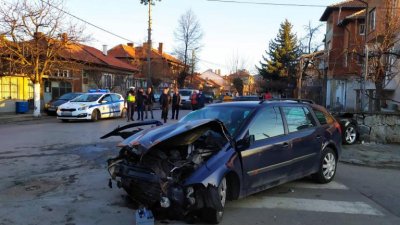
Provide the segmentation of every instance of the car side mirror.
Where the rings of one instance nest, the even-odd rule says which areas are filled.
[[[253,143],[255,139],[254,135],[252,135],[246,134],[244,138],[241,139],[236,142],[236,147],[238,151],[242,151],[248,149],[252,143]]]

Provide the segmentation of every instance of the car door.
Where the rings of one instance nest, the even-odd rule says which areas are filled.
[[[110,94],[106,94],[100,99],[99,104],[100,102],[100,106],[99,108],[101,113],[101,117],[103,118],[107,118],[112,116],[112,106],[113,102]]]
[[[291,144],[285,134],[284,125],[280,109],[277,107],[267,107],[259,110],[249,125],[245,135],[250,140],[247,148],[241,151],[241,155],[242,159],[246,189],[251,190],[262,189],[279,183],[285,179],[288,173],[287,163],[290,159]]]
[[[289,176],[293,178],[301,177],[304,175],[308,175],[314,166],[316,161],[318,158],[318,154],[321,148],[322,143],[321,140],[321,135],[318,129],[317,124],[309,109],[305,106],[297,105],[291,106],[282,106],[282,109],[286,123],[288,132],[288,137],[291,139],[292,145],[291,172],[290,171]]]
[[[113,100],[112,107],[112,116],[115,117],[119,117],[124,106],[124,102],[122,96],[117,94],[111,94],[112,100]]]

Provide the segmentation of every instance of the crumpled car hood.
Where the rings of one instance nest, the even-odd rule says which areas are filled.
[[[219,133],[224,137],[230,142],[232,143],[232,139],[223,123],[221,121],[214,119],[203,119],[205,120],[200,120],[183,122],[179,122],[174,124],[155,127],[141,131],[124,140],[120,145],[121,146],[128,145],[133,146],[138,149],[140,154],[144,154],[150,151],[156,147],[161,147],[178,146],[191,144],[207,131],[211,130],[212,131]]]

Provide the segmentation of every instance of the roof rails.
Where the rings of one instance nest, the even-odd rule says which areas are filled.
[[[259,104],[261,104],[266,101],[292,101],[300,103],[304,103],[315,104],[314,101],[306,99],[302,99],[290,98],[273,98],[275,99],[270,99],[266,100],[264,99],[259,102]]]

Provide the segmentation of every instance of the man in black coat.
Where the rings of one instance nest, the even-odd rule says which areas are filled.
[[[163,92],[160,97],[160,106],[162,110],[161,120],[162,118],[164,121],[164,123],[167,123],[168,112],[169,106],[171,99],[171,97],[168,92],[169,90],[168,86],[163,89]]]
[[[155,102],[156,101],[154,95],[152,88],[153,87],[148,87],[146,94],[147,98],[146,97],[145,108],[145,117],[147,120],[148,116],[148,111],[150,111],[151,117],[153,119],[154,119],[153,114],[153,105]]]
[[[179,108],[181,104],[181,96],[177,87],[176,89],[175,87],[174,92],[172,99],[172,115],[171,119],[173,120],[174,119],[178,120],[179,114]]]
[[[136,99],[137,110],[138,116],[137,120],[142,120],[143,122],[144,111],[145,97],[143,92],[144,92],[143,88],[140,88],[137,94]]]

